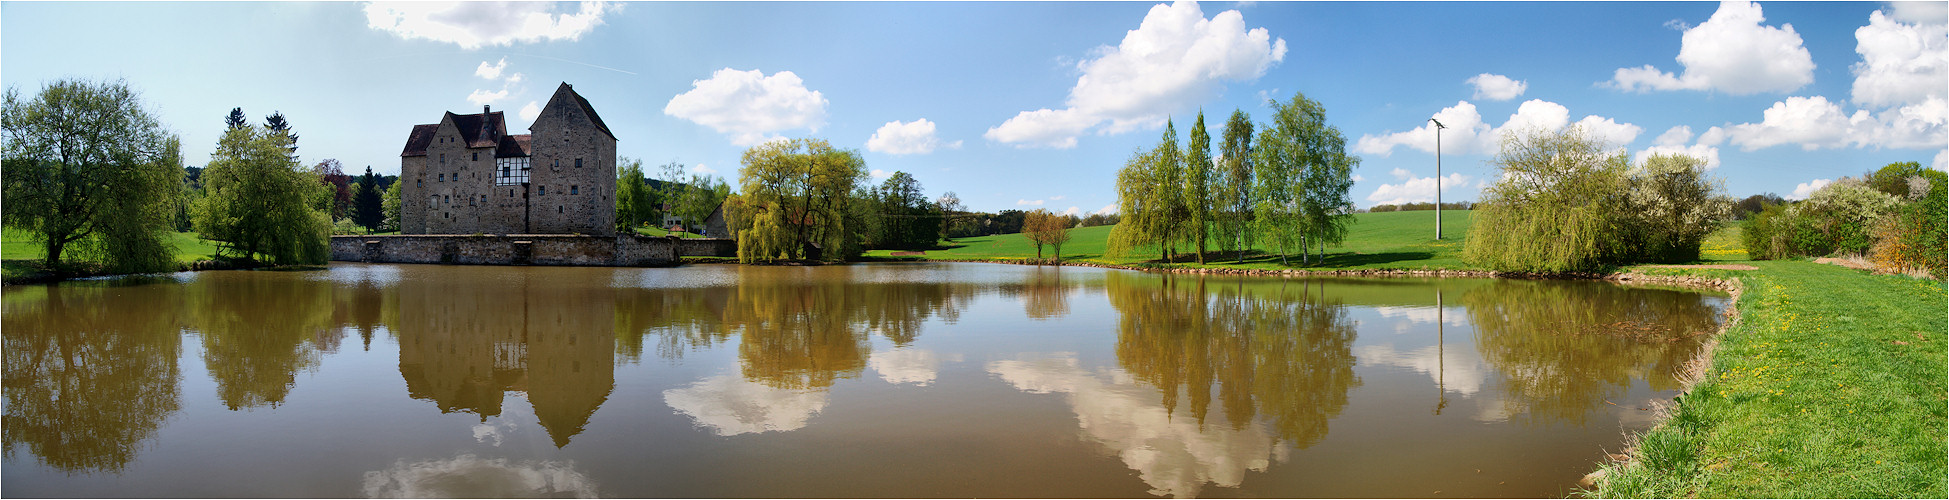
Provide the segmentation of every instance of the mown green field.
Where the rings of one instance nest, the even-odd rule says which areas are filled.
[[[1461,262],[1462,242],[1470,223],[1470,211],[1444,210],[1442,214],[1443,239],[1435,240],[1434,211],[1367,213],[1357,214],[1342,245],[1328,247],[1324,263],[1302,264],[1297,255],[1288,256],[1285,262],[1269,248],[1257,245],[1240,260],[1229,254],[1221,255],[1215,242],[1207,242],[1207,267],[1255,269],[1281,269],[1296,268],[1319,269],[1478,269]],[[1021,233],[952,240],[943,244],[943,249],[927,250],[921,258],[948,260],[1019,260],[1036,257],[1036,247]],[[1063,246],[1062,259],[1068,261],[1140,266],[1166,264],[1157,248],[1145,249],[1133,255],[1106,257],[1104,252],[1112,226],[1072,228],[1070,241]],[[1174,264],[1196,263],[1192,251],[1181,248]],[[877,250],[866,253],[870,257],[892,257],[892,251]],[[1044,257],[1054,257],[1053,249],[1045,246]]]

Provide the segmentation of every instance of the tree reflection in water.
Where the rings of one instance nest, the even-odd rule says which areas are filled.
[[[1266,415],[1281,437],[1300,449],[1310,446],[1326,435],[1328,422],[1347,405],[1347,392],[1361,383],[1353,372],[1352,344],[1356,333],[1341,304],[1325,295],[1325,282],[1309,280],[1254,281],[1250,287],[1242,281],[1117,273],[1109,275],[1109,299],[1120,314],[1116,354],[1123,368],[1162,391],[1161,402],[1168,411],[1175,411],[1180,402],[1188,399],[1190,415],[1202,426],[1206,421],[1215,391],[1231,428],[1240,429],[1259,415]]]
[[[1714,306],[1691,292],[1625,287],[1607,283],[1519,280],[1497,280],[1463,294],[1461,301],[1476,332],[1475,342],[1486,363],[1502,374],[1508,403],[1505,414],[1525,416],[1526,421],[1540,423],[1558,421],[1579,425],[1608,399],[1623,395],[1634,379],[1645,379],[1654,391],[1679,389],[1679,375],[1684,363],[1696,356],[1705,336],[1717,328]]]
[[[72,473],[119,472],[133,460],[144,442],[152,438],[165,420],[179,410],[180,305],[172,294],[160,294],[145,301],[117,301],[115,295],[131,292],[101,283],[13,288],[4,295],[5,313],[0,328],[5,334],[4,376],[5,414],[0,426],[9,460],[22,446],[46,465]]]

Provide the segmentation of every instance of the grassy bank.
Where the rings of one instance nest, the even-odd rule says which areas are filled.
[[[1434,211],[1359,213],[1342,246],[1328,247],[1325,262],[1303,266],[1295,255],[1284,263],[1263,246],[1256,247],[1241,258],[1218,252],[1216,242],[1208,242],[1205,267],[1262,270],[1299,268],[1329,270],[1368,269],[1477,269],[1461,261],[1462,241],[1469,227],[1470,211],[1447,210],[1442,212],[1443,240],[1434,240]],[[915,258],[946,260],[995,260],[1018,261],[1036,256],[1036,247],[1022,234],[1005,234],[955,240]],[[1103,255],[1112,226],[1096,226],[1070,230],[1071,240],[1063,246],[1063,261],[1129,266],[1165,265],[1157,249],[1149,249],[1135,255],[1112,257]],[[1175,264],[1195,263],[1195,256],[1181,248]],[[891,250],[876,250],[866,253],[869,258],[893,258]],[[1053,248],[1044,247],[1044,257],[1053,257]]]
[[[1632,464],[1608,466],[1595,497],[1748,497],[1777,498],[1946,497],[1949,462],[1945,458],[1945,378],[1945,326],[1945,291],[1942,282],[1899,276],[1874,276],[1861,271],[1803,261],[1756,261],[1757,271],[1649,270],[1643,271],[1737,278],[1743,283],[1739,322],[1722,336],[1710,373],[1681,400],[1671,420],[1643,437]]]
[[[34,240],[28,233],[7,229],[0,236],[0,278],[7,283],[26,281],[38,276],[50,273],[41,261],[45,259],[45,248]],[[171,234],[171,242],[175,247],[175,260],[186,267],[193,262],[212,258],[217,252],[216,243],[199,238],[194,232],[177,232]],[[94,266],[79,260],[79,256],[63,251],[64,264],[73,266],[67,271],[87,275]]]

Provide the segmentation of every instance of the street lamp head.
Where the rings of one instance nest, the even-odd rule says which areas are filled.
[[[1440,122],[1434,118],[1430,118],[1429,121],[1434,123],[1435,126],[1439,129],[1443,129],[1447,128]]]

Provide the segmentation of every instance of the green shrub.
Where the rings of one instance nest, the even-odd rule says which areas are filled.
[[[1772,260],[1793,256],[1789,226],[1792,222],[1787,214],[1787,204],[1765,204],[1761,210],[1750,217],[1742,229],[1742,240],[1751,259],[1758,260]]]
[[[1793,222],[1791,228],[1793,251],[1801,255],[1822,256],[1839,254],[1852,255],[1865,255],[1874,243],[1874,226],[1883,217],[1892,213],[1900,203],[1896,198],[1873,188],[1858,179],[1844,177],[1813,193],[1808,199],[1789,206],[1788,212]]]
[[[1682,155],[1653,154],[1646,159],[1643,166],[1632,170],[1629,177],[1631,214],[1637,244],[1630,254],[1637,260],[1666,263],[1698,261],[1701,244],[1706,236],[1716,230],[1721,222],[1731,217],[1733,201],[1723,194],[1721,183],[1705,177],[1705,159]]]
[[[1945,240],[1949,238],[1949,221],[1945,221],[1945,212],[1949,210],[1949,197],[1944,194],[1949,186],[1949,176],[1940,171],[1929,170],[1911,177],[1905,185],[1909,187],[1908,200],[1890,216],[1883,219],[1876,231],[1876,240],[1871,252],[1871,258],[1879,267],[1893,271],[1924,270],[1938,279],[1949,278],[1949,248],[1945,248]]]

